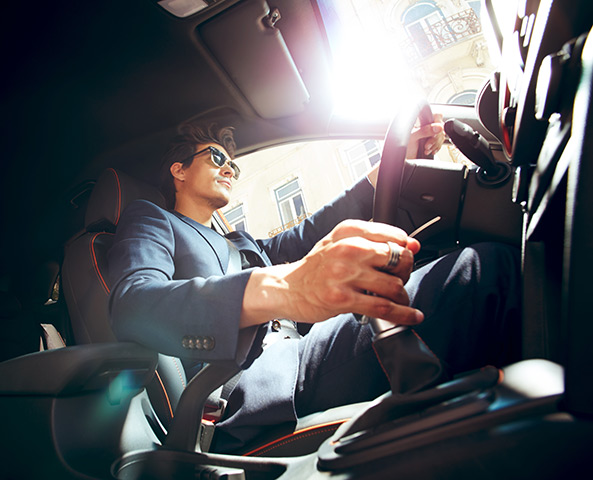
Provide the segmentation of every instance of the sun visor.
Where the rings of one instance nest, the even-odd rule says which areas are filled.
[[[265,1],[255,0],[237,4],[198,26],[197,32],[215,59],[226,72],[255,110],[262,118],[271,119],[293,115],[302,112],[309,99],[309,94],[288,49],[281,33],[281,11],[270,8]]]

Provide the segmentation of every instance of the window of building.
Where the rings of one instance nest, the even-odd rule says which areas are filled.
[[[468,1],[468,6],[473,9],[476,15],[480,20],[481,16],[481,1]]]
[[[345,152],[348,158],[351,171],[355,179],[360,178],[368,172],[372,166],[379,162],[381,154],[378,141],[373,140],[366,140],[346,150]]]
[[[281,218],[281,222],[285,225],[298,219],[299,216],[306,215],[306,209],[303,194],[298,179],[295,179],[275,190],[275,194],[277,203]]]
[[[231,227],[236,231],[246,231],[247,227],[245,213],[243,208],[243,204],[241,204],[224,213],[224,216]]]
[[[433,26],[442,24],[445,18],[440,9],[431,1],[421,1],[410,7],[403,15],[402,21],[415,47],[421,56],[425,56],[439,49],[443,46],[440,36],[435,34]]]
[[[461,92],[454,95],[449,99],[447,103],[451,104],[472,106],[475,105],[476,96],[477,94],[477,90],[467,90],[462,92]]]
[[[412,43],[420,58],[426,57],[432,53],[463,40],[464,38],[473,36],[481,32],[481,25],[479,21],[480,11],[480,2],[475,1],[468,3],[469,8],[461,10],[446,17],[439,7],[437,3],[432,0],[422,0],[407,8],[402,17],[402,22]]]

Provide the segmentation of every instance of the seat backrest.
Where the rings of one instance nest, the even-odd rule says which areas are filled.
[[[111,342],[117,341],[111,326],[108,308],[108,298],[110,290],[107,272],[107,254],[113,242],[115,230],[123,211],[129,203],[137,199],[148,200],[160,206],[164,206],[164,199],[157,189],[113,168],[108,168],[100,175],[93,189],[86,209],[84,230],[68,242],[65,247],[62,269],[62,282],[71,322],[75,342],[79,344]],[[169,426],[180,396],[186,384],[185,373],[179,359],[159,354],[159,364],[154,380],[148,388],[149,397],[160,420],[165,427]]]
[[[79,344],[117,341],[111,328],[106,298],[110,292],[107,282],[107,253],[112,243],[116,227],[123,211],[129,203],[136,199],[146,199],[158,205],[164,205],[164,200],[158,189],[139,181],[120,171],[109,168],[100,175],[91,193],[86,210],[84,230],[66,244],[62,269],[64,292],[67,301],[75,341]]]

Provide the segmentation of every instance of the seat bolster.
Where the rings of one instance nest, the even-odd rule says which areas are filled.
[[[148,391],[153,407],[159,418],[166,428],[169,428],[180,397],[187,384],[184,368],[178,358],[159,354],[156,376],[157,381],[151,382],[147,387]]]
[[[62,268],[62,280],[64,291],[75,339],[77,344],[88,343],[111,342],[116,341],[109,321],[108,300],[109,289],[105,277],[107,252],[111,246],[113,239],[113,234],[107,233],[87,233],[77,238],[66,246],[64,262]]]

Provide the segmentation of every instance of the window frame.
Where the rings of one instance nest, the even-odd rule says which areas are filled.
[[[299,178],[296,177],[275,188],[274,189],[274,197],[279,215],[280,221],[283,227],[288,224],[297,220],[302,215],[307,213],[307,208],[304,193]],[[282,203],[287,201],[290,201],[289,205],[291,210],[292,218],[286,219],[283,213]],[[292,192],[282,197],[279,197],[279,191],[283,189],[294,183],[298,187]],[[296,207],[291,200],[300,194],[303,212],[299,214],[296,210]]]
[[[382,147],[379,141],[372,139],[367,139],[361,141],[358,143],[342,150],[345,157],[353,179],[357,180],[363,177],[375,164],[379,162],[381,157]],[[361,148],[364,150],[364,154],[352,154]],[[364,163],[363,171],[359,171],[356,167],[362,163]],[[369,149],[367,145],[371,143],[373,144],[373,148]],[[376,161],[372,161],[374,157]]]
[[[245,207],[245,202],[240,202],[229,209],[223,213],[225,219],[233,231],[247,231],[247,218]],[[233,214],[236,210],[241,210],[241,214],[234,221],[229,218],[229,214]],[[237,228],[237,224],[243,222],[243,228]]]

